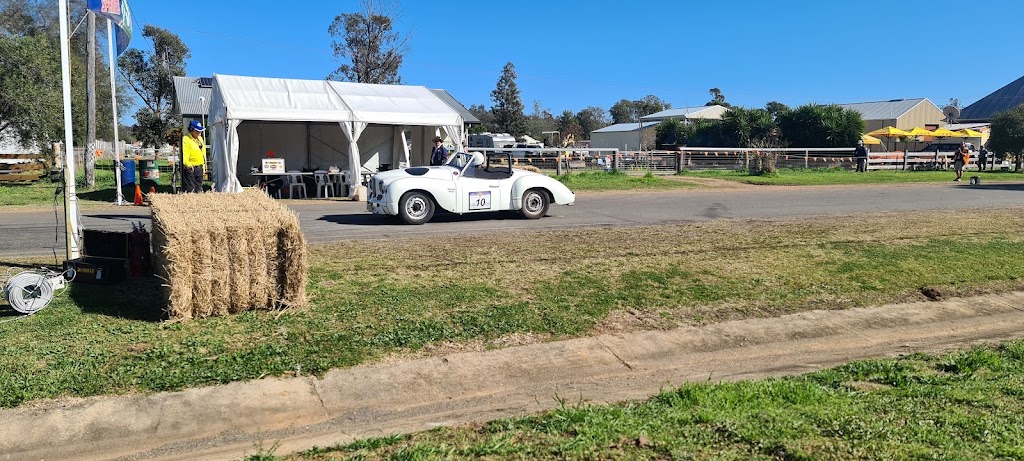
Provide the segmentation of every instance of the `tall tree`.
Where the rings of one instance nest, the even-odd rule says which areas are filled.
[[[1024,103],[1011,109],[996,114],[992,120],[991,131],[988,146],[996,155],[1009,154],[1014,161],[1016,171],[1020,171],[1022,167],[1022,160],[1024,160]]]
[[[56,9],[50,2],[35,0],[0,0],[0,131],[5,129],[17,136],[25,148],[37,147],[46,153],[50,153],[51,142],[64,140],[63,129],[59,28]],[[72,84],[72,120],[75,145],[82,145],[86,138],[86,35],[83,27],[82,32],[72,35],[70,59]],[[109,85],[99,85],[97,89],[97,113],[111,114]],[[99,116],[96,135],[110,140],[113,125],[111,118]],[[72,0],[71,22],[77,24],[86,12],[83,0]],[[97,81],[106,81],[109,77],[104,57],[97,56]],[[127,99],[119,96],[119,108],[123,108]]]
[[[865,124],[860,113],[849,109],[845,109],[837,105],[827,105],[807,104],[780,115],[778,123],[782,135],[789,143],[791,147],[851,147],[861,138]]]
[[[609,111],[612,118],[612,123],[634,123],[639,121],[641,117],[672,108],[670,104],[653,95],[648,95],[638,100],[631,101],[623,99],[613,105]]]
[[[177,35],[165,29],[145,24],[142,35],[152,41],[154,49],[152,53],[144,52],[134,48],[129,49],[118,59],[119,67],[128,84],[141,99],[142,105],[136,114],[136,125],[132,130],[137,139],[147,145],[157,147],[169,141],[173,144],[180,129],[180,122],[172,113],[174,92],[173,77],[185,75],[186,60],[191,57],[189,49]]]
[[[589,139],[591,132],[609,125],[607,113],[603,108],[591,106],[579,111],[575,116],[578,123],[582,131],[583,137]]]
[[[363,83],[384,84],[401,84],[401,79],[398,73],[408,49],[409,35],[402,36],[394,30],[394,23],[398,15],[398,9],[396,4],[373,0],[362,0],[362,11],[353,13],[344,13],[336,17],[328,29],[328,33],[333,37],[332,46],[335,57],[349,62],[341,65],[327,77],[328,79]]]
[[[517,75],[513,64],[509,61],[504,67],[495,89],[491,93],[491,97],[494,103],[491,110],[495,118],[495,124],[500,131],[509,133],[517,137],[522,136],[527,131],[524,107],[516,81]]]
[[[583,129],[580,125],[576,116],[571,110],[565,110],[561,115],[556,118],[556,125],[560,135],[563,140],[568,139],[569,135],[571,135],[577,139],[582,139],[584,133]]]
[[[543,140],[545,136],[544,132],[556,130],[556,121],[550,111],[542,106],[540,100],[534,100],[532,113],[527,118],[527,134],[536,139]]]
[[[709,93],[712,97],[712,100],[706,103],[705,106],[709,106],[718,105],[725,107],[731,107],[731,104],[727,102],[721,90],[718,87],[709,89]]]
[[[777,101],[771,101],[765,104],[764,109],[772,116],[773,120],[777,121],[780,114],[787,112],[791,109],[787,105]]]

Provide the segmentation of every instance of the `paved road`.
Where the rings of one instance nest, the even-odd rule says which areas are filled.
[[[310,243],[355,239],[418,237],[441,234],[667,224],[732,219],[839,215],[887,211],[931,210],[1018,206],[1024,205],[1024,183],[970,185],[950,184],[788,187],[741,187],[663,192],[581,193],[573,207],[553,206],[548,217],[535,221],[522,219],[515,213],[493,213],[461,216],[441,213],[435,216],[434,221],[422,226],[403,225],[396,220],[371,215],[365,211],[363,203],[344,201],[289,201],[289,206],[299,213],[301,225]],[[63,254],[63,226],[51,208],[32,211],[0,212],[0,258],[49,255],[56,251],[59,256]],[[83,211],[83,225],[89,229],[131,231],[130,222],[142,221],[148,224],[148,207],[111,207]]]

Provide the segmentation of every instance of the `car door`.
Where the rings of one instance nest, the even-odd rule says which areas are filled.
[[[474,167],[468,167],[464,173],[456,181],[456,188],[458,207],[458,213],[464,213],[481,212],[498,210],[498,204],[502,203],[500,181],[474,177],[473,171]]]

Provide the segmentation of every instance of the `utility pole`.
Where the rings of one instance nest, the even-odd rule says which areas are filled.
[[[86,182],[89,187],[95,186],[95,162],[96,140],[96,80],[95,76],[96,70],[96,33],[95,14],[91,11],[87,11],[88,20],[87,35],[87,60],[87,117],[88,121],[87,130],[87,139],[84,162]]]

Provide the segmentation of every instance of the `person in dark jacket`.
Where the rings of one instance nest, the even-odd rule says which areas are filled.
[[[431,152],[431,156],[430,165],[433,166],[443,165],[447,159],[448,154],[446,148],[442,144],[442,139],[438,137],[433,138],[434,146]]]
[[[863,140],[858,140],[854,155],[857,163],[856,172],[867,172],[868,148],[864,144]]]
[[[988,160],[988,152],[984,144],[979,151],[978,160],[978,165],[979,171],[984,171],[986,168]]]

